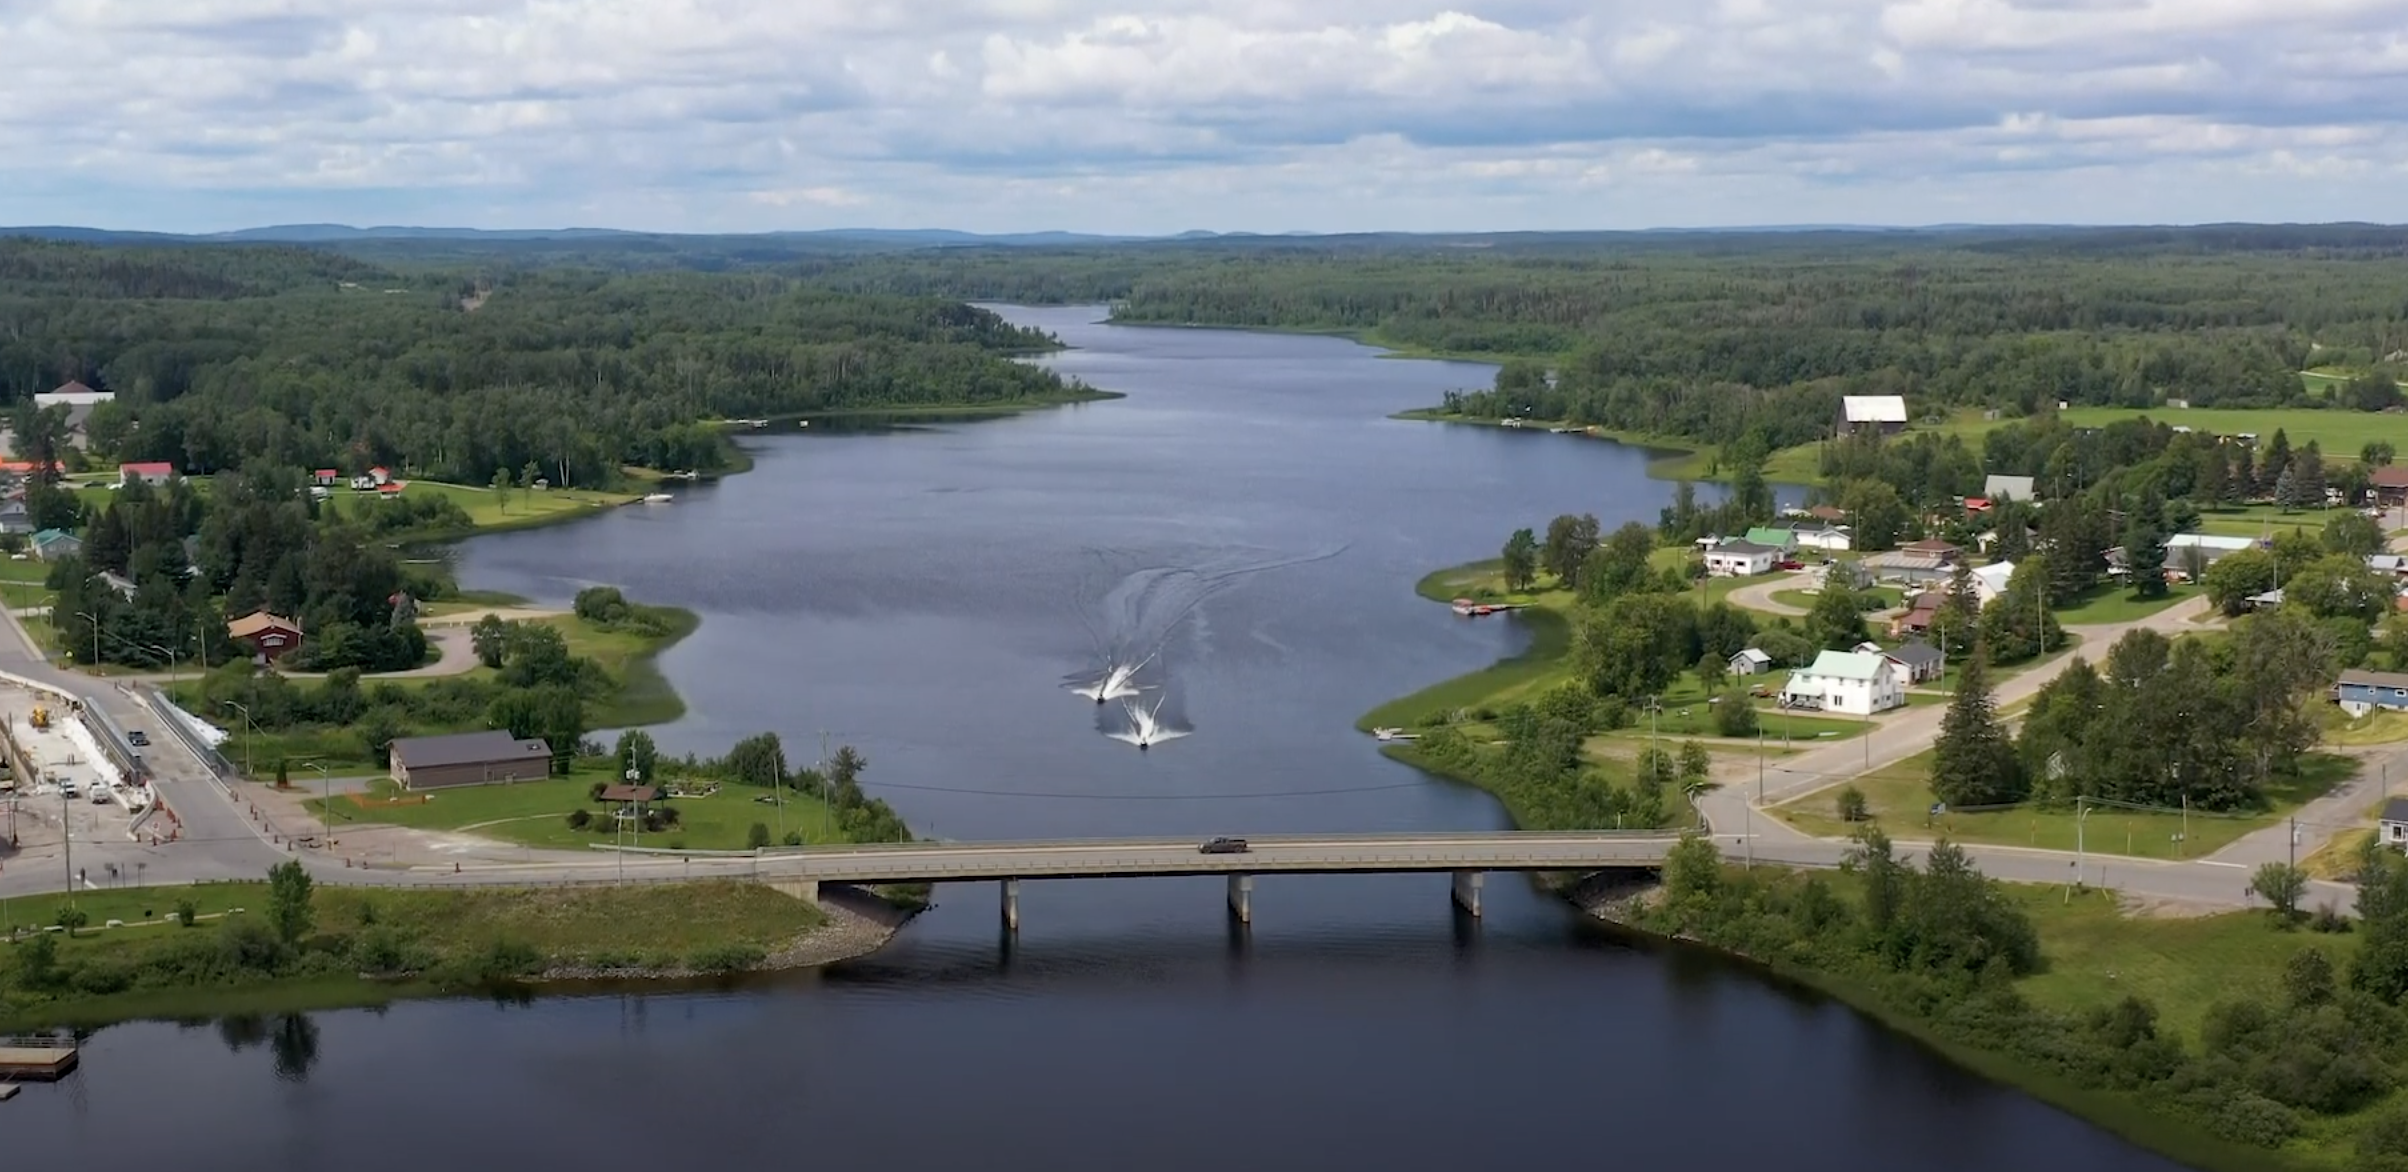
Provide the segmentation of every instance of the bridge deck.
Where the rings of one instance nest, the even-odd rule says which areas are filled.
[[[1203,853],[1197,838],[1146,838],[997,843],[923,843],[812,849],[777,857],[780,864],[792,863],[796,877],[825,882],[895,883],[1017,879],[1297,873],[1602,870],[1620,867],[1658,867],[1680,836],[1652,831],[1624,833],[1562,834],[1531,832],[1388,835],[1254,836],[1246,853]]]

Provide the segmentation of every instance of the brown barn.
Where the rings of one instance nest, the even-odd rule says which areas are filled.
[[[541,779],[549,777],[553,753],[546,740],[514,738],[506,729],[466,733],[394,739],[389,750],[390,777],[405,791]]]

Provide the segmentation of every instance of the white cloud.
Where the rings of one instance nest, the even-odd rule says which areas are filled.
[[[6,0],[0,3],[0,222],[75,221],[196,230],[283,219],[512,224],[609,223],[679,230],[744,230],[868,223],[1132,230],[1638,226],[1658,223],[2022,219],[2400,218],[2381,183],[2296,183],[2398,175],[2408,161],[2408,0],[1405,0],[469,0]]]

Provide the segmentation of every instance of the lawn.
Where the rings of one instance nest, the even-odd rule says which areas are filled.
[[[2060,624],[2068,626],[2127,623],[2153,615],[2201,594],[2201,587],[2189,585],[2172,586],[2165,595],[2155,599],[2142,600],[2135,597],[2131,588],[2120,584],[2095,589],[2075,606],[2059,609],[2054,612]]]
[[[2201,532],[2220,535],[2270,539],[2287,529],[2296,528],[2319,534],[2333,518],[2345,515],[2349,510],[2334,508],[2284,510],[2274,505],[2262,504],[2203,511],[2198,528]],[[2169,568],[2179,568],[2169,559]]]
[[[2408,739],[2408,712],[2377,710],[2353,720],[2336,705],[2327,710],[2323,743],[2331,746],[2346,747],[2396,743]]]
[[[1878,586],[1859,591],[1859,595],[1870,595],[1877,605],[1865,613],[1872,615],[1896,610],[1903,605],[1904,591],[1895,587]],[[1811,612],[1819,598],[1819,593],[1796,588],[1776,591],[1771,594],[1771,600]]]
[[[1921,839],[1944,834],[1959,842],[2027,846],[2068,852],[2080,847],[2092,853],[2166,859],[2197,858],[2220,848],[2250,832],[2274,824],[2353,774],[2357,762],[2331,754],[2310,754],[2303,760],[2300,778],[2276,780],[2269,811],[2243,815],[2093,806],[2078,837],[2075,810],[2027,805],[1971,812],[1953,810],[1935,817],[1928,813],[1935,801],[1929,786],[1932,753],[1928,750],[1863,775],[1853,783],[1865,795],[1872,818],[1896,838]],[[1809,794],[1774,808],[1771,812],[1804,832],[1840,838],[1854,829],[1837,818],[1836,787]]]
[[[592,784],[617,780],[612,766],[608,762],[582,765],[568,777],[529,782],[452,788],[404,794],[389,782],[379,782],[369,794],[335,795],[329,816],[338,837],[344,823],[397,825],[422,829],[461,831],[532,847],[574,850],[619,841],[605,820],[601,829],[574,830],[567,823],[567,814],[580,808],[599,816],[605,808],[587,798]],[[767,790],[731,784],[712,796],[671,799],[682,820],[679,826],[629,841],[629,845],[701,850],[745,850],[750,826],[759,822],[770,829],[775,842],[785,830],[798,831],[807,843],[842,841],[828,836],[828,821],[816,800],[789,793],[782,821],[775,804],[755,799],[767,796]],[[307,804],[313,813],[329,810],[329,803],[312,798]]]
[[[576,489],[552,489],[536,491],[515,488],[504,495],[488,487],[475,487],[428,480],[408,480],[407,495],[441,495],[459,505],[479,531],[519,528],[552,523],[575,515],[626,504],[638,498],[636,494]]]
[[[2147,998],[2158,1008],[2161,1023],[2182,1033],[2187,1047],[2196,1048],[2201,1020],[2213,1002],[2240,997],[2279,1001],[2281,974],[2292,954],[2309,947],[2323,948],[2337,969],[2345,971],[2359,936],[2275,931],[2264,911],[2240,911],[2204,917],[2140,917],[2123,914],[2112,892],[2094,890],[2069,897],[2062,887],[2012,884],[2003,887],[2031,918],[2041,937],[2045,969],[2018,982],[2022,992],[2036,1004],[2064,1010],[2081,1010],[2111,1004],[2130,994]]]
[[[2267,443],[2278,429],[2284,431],[2294,451],[2315,440],[2329,460],[2355,460],[2365,444],[2382,439],[2408,451],[2408,414],[2373,413],[2341,410],[2297,408],[2254,410],[2078,407],[2059,413],[2067,424],[2078,427],[2101,427],[2114,422],[2145,416],[2155,422],[2223,435],[2254,433]],[[2001,424],[1982,421],[1977,415],[1969,421],[1952,424],[1950,428],[1977,434]]]

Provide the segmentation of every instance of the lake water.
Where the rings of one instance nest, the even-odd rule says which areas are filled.
[[[573,1167],[602,1172],[727,1159],[1072,1172],[1364,1168],[1755,1167],[1862,1172],[2173,1168],[2062,1113],[1964,1074],[1824,1001],[1775,987],[1725,963],[1623,943],[1510,877],[1493,877],[1480,922],[1452,910],[1444,876],[1258,879],[1252,928],[1233,927],[1213,879],[1026,883],[1018,938],[1001,935],[992,885],[939,888],[936,906],[881,955],[852,965],[704,990],[548,998],[519,1006],[457,1000],[212,1026],[130,1025],[93,1038],[79,1079],[8,1104],[5,1149],[27,1167],[239,1169]],[[1389,360],[1338,339],[1101,326],[1089,309],[1009,310],[1078,347],[1047,362],[1128,398],[989,421],[758,436],[753,473],[580,525],[477,540],[461,553],[467,583],[558,601],[591,582],[700,611],[706,622],[662,662],[692,714],[655,732],[672,751],[720,752],[737,736],[773,729],[806,761],[826,735],[867,755],[867,782],[923,834],[954,838],[1498,828],[1493,801],[1382,759],[1351,721],[1382,700],[1491,661],[1519,639],[1508,622],[1460,620],[1410,591],[1425,571],[1494,553],[1510,529],[1571,510],[1650,522],[1669,495],[1634,449],[1568,437],[1386,419],[1489,376],[1481,365]],[[1115,655],[1148,663],[1146,703],[1192,734],[1142,753],[1108,735],[1122,718],[1067,691]]]

